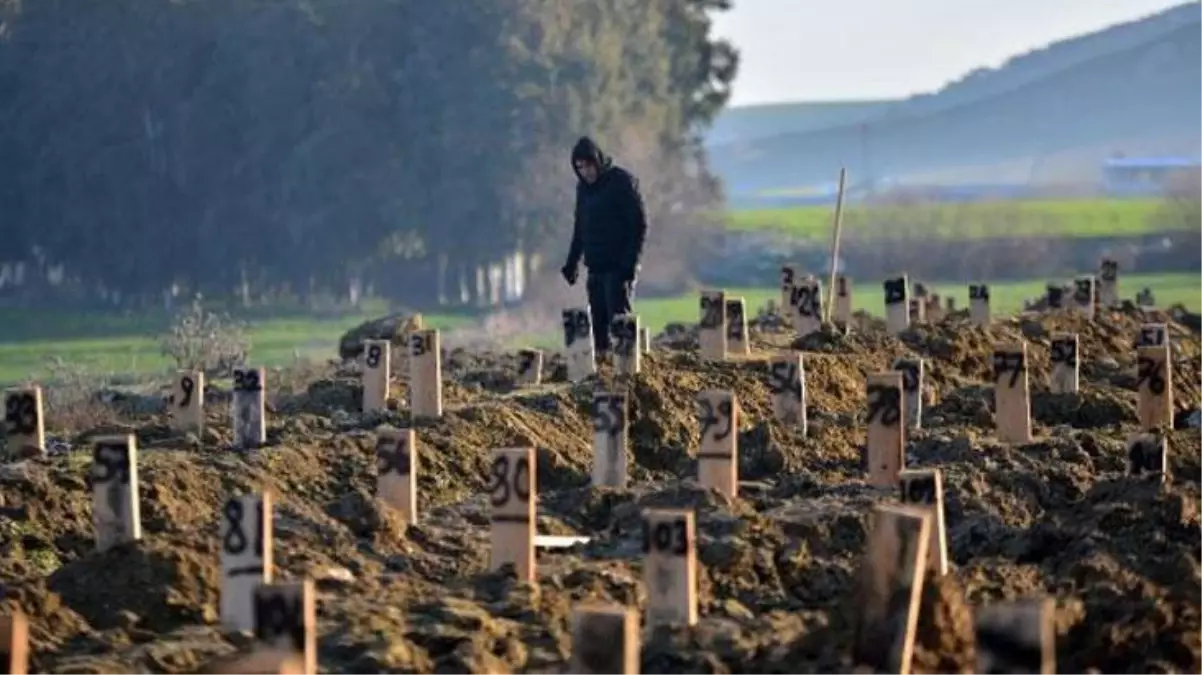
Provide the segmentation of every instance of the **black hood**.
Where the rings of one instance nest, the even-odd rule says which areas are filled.
[[[595,141],[585,135],[577,141],[572,150],[571,156],[572,168],[577,177],[582,180],[575,168],[575,163],[577,160],[584,159],[594,162],[598,167],[598,174],[603,173],[612,166],[612,159],[602,151]]]

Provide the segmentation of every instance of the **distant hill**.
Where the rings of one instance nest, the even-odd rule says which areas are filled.
[[[1095,180],[1100,161],[1114,152],[1196,154],[1202,138],[1198,125],[1202,115],[1202,4],[1191,3],[1139,20],[1059,42],[1014,58],[998,68],[975,71],[935,92],[898,101],[760,106],[732,109],[717,123],[709,140],[711,162],[733,196],[827,182],[845,164],[855,181],[888,179],[897,181],[932,180],[1055,182]]]

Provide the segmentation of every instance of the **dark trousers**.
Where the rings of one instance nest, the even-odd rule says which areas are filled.
[[[595,349],[598,355],[608,352],[610,345],[610,332],[612,319],[618,315],[631,313],[631,306],[633,291],[633,284],[623,281],[617,273],[590,273],[587,279],[586,288],[590,310]]]

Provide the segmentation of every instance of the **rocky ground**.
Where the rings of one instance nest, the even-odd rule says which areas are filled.
[[[886,369],[897,355],[924,355],[930,389],[924,429],[911,432],[908,466],[942,468],[951,573],[926,585],[914,659],[916,672],[973,672],[972,606],[1044,593],[1055,598],[1059,672],[1200,672],[1200,627],[1199,430],[1168,431],[1171,478],[1164,487],[1125,475],[1126,435],[1135,429],[1134,340],[1139,323],[1168,315],[1134,311],[1101,315],[1094,324],[1071,318],[1007,318],[982,331],[957,317],[892,338],[881,325],[850,335],[816,333],[795,346],[805,349],[810,430],[806,438],[772,420],[764,362],[702,364],[690,329],[661,335],[631,390],[631,489],[590,488],[592,430],[587,413],[594,383],[567,384],[561,357],[549,358],[547,383],[535,389],[515,389],[515,356],[450,352],[444,358],[444,419],[419,424],[421,522],[405,531],[373,498],[375,426],[409,424],[405,412],[361,415],[355,369],[332,365],[297,392],[273,397],[266,448],[245,454],[229,451],[228,394],[210,393],[208,428],[202,438],[175,434],[155,406],[107,403],[138,437],[143,539],[137,544],[95,554],[86,477],[88,430],[47,429],[71,444],[62,454],[0,464],[0,603],[23,607],[31,622],[32,669],[42,672],[193,672],[208,660],[246,647],[250,637],[218,628],[218,507],[229,493],[269,486],[279,495],[275,515],[276,579],[311,577],[318,582],[319,661],[322,672],[563,672],[569,652],[572,604],[591,597],[642,607],[639,510],[649,506],[696,509],[701,620],[695,628],[659,629],[643,639],[642,672],[829,672],[855,669],[850,656],[853,585],[872,504],[894,499],[866,486],[859,465],[867,372]],[[539,533],[588,535],[593,541],[570,549],[539,552],[537,585],[488,571],[488,511],[483,494],[491,448],[537,447]],[[732,501],[696,485],[696,392],[707,388],[732,388],[744,410],[739,437],[741,496]],[[1030,341],[1035,442],[1014,448],[994,439],[988,374],[992,343],[1021,335]],[[1082,356],[1080,395],[1052,395],[1046,389],[1048,335],[1053,329],[1079,332]],[[1179,410],[1198,408],[1200,336],[1176,323],[1172,324],[1174,396]],[[787,335],[765,327],[751,333],[758,356],[790,344]],[[403,374],[393,393],[402,402],[407,394]]]

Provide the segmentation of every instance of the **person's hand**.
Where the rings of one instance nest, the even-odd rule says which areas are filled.
[[[565,280],[570,286],[575,284],[578,278],[578,271],[575,266],[567,265],[566,264],[561,270],[561,274]]]

